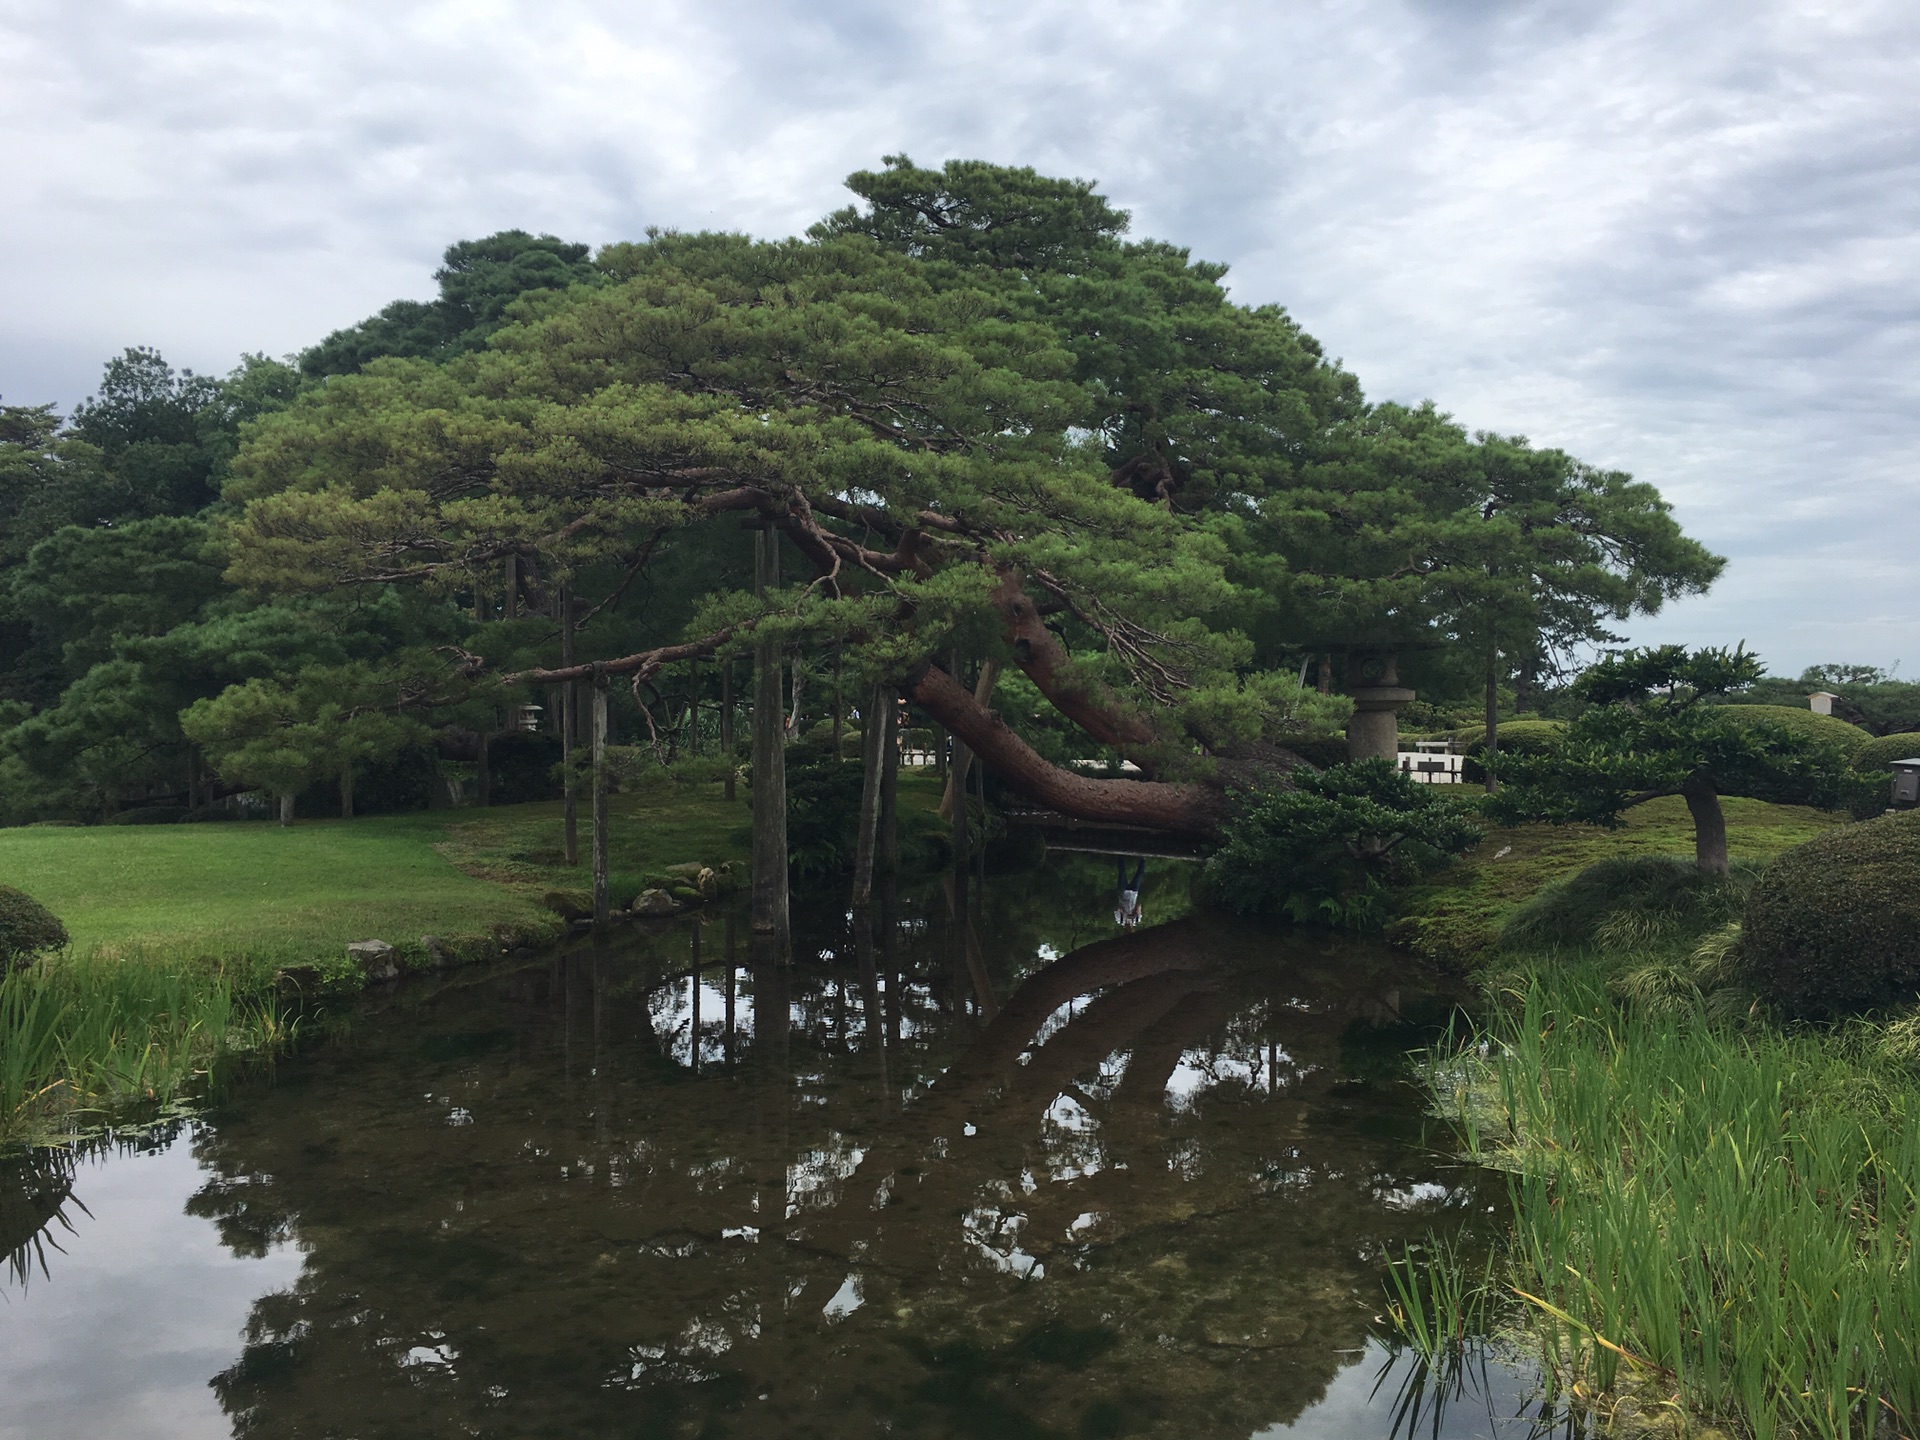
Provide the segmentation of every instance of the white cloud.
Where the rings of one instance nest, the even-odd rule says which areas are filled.
[[[1471,425],[1526,434],[1659,483],[1691,529],[1735,559],[1721,589],[1645,629],[1652,636],[1752,641],[1778,665],[1920,653],[1920,581],[1906,562],[1916,504],[1920,118],[1920,14],[1898,4],[1512,4],[1481,0],[1271,6],[1252,3],[748,3],[273,3],[269,0],[0,0],[0,194],[0,391],[13,401],[79,399],[109,352],[145,342],[196,368],[226,368],[242,350],[290,351],[402,294],[423,295],[444,244],[511,225],[603,243],[660,224],[788,234],[844,200],[839,178],[899,148],[927,163],[962,154],[1096,178],[1151,233],[1231,263],[1238,297],[1284,303],[1380,396],[1433,399]]]

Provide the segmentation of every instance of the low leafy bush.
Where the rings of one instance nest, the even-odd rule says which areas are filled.
[[[195,812],[188,807],[176,805],[152,805],[122,811],[108,818],[105,823],[112,825],[136,825],[181,823],[193,817]]]
[[[1823,1018],[1913,1001],[1920,992],[1920,812],[1907,812],[1834,829],[1778,858],[1752,893],[1745,908],[1743,948],[1747,978],[1756,991],[1792,1016]]]
[[[1743,865],[1726,877],[1701,871],[1692,860],[1674,856],[1620,856],[1599,861],[1567,879],[1549,885],[1508,920],[1501,933],[1501,946],[1507,950],[1590,949],[1605,953],[1625,953],[1690,942],[1736,918],[1759,871]]]
[[[23,892],[10,886],[0,885],[0,974],[29,962],[37,955],[66,946],[69,941],[68,932],[61,920],[42,904]]]
[[[1444,788],[1416,784],[1383,760],[1367,760],[1314,773],[1294,772],[1295,789],[1243,795],[1241,807],[1225,828],[1225,844],[1205,863],[1199,894],[1206,901],[1240,913],[1278,912],[1297,922],[1367,929],[1384,921],[1387,886],[1424,873],[1479,842],[1481,832],[1468,811],[1445,796]]]

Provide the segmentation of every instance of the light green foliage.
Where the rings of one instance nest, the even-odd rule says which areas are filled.
[[[193,704],[182,713],[181,726],[225,779],[285,796],[297,795],[315,780],[387,760],[425,738],[425,726],[400,711],[405,682],[389,671],[352,665],[308,667],[289,683],[255,679]]]
[[[1385,887],[1389,880],[1405,880],[1480,842],[1480,828],[1440,787],[1418,785],[1381,760],[1369,760],[1316,773],[1296,772],[1294,788],[1249,796],[1225,827],[1225,843],[1206,863],[1202,881],[1214,900],[1241,913],[1278,912],[1297,922],[1362,927],[1378,925],[1385,917]]]
[[[1920,1094],[1908,1074],[1817,1034],[1728,1033],[1689,1008],[1618,1009],[1601,977],[1555,969],[1520,981],[1485,1033],[1434,1061],[1428,1078],[1474,1159],[1510,1171],[1515,1219],[1506,1281],[1535,1314],[1537,1351],[1563,1389],[1673,1397],[1692,1415],[1732,1421],[1750,1435],[1858,1439],[1911,1432],[1920,1420],[1920,1368],[1912,1363],[1911,1337],[1920,1331],[1920,1299],[1910,1241],[1920,1217]]]
[[[1804,708],[1759,704],[1726,705],[1727,717],[1735,722],[1763,727],[1776,727],[1854,757],[1871,738],[1865,731],[1836,716],[1823,716]]]
[[[1920,757],[1920,733],[1906,732],[1873,738],[1858,746],[1853,752],[1852,761],[1856,770],[1865,774],[1879,775],[1890,772],[1894,762]]]

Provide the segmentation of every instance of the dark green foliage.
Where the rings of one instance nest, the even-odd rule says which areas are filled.
[[[23,892],[10,886],[0,885],[0,973],[25,964],[41,953],[63,947],[70,941],[63,923],[42,904]]]
[[[1202,893],[1215,903],[1241,913],[1280,913],[1295,921],[1359,928],[1377,925],[1384,917],[1385,887],[1397,880],[1409,879],[1474,846],[1482,835],[1469,813],[1444,795],[1444,788],[1419,785],[1378,759],[1313,772],[1294,772],[1295,789],[1248,795],[1225,829],[1226,843],[1207,861],[1202,877]]]
[[[1603,952],[1635,952],[1694,941],[1707,932],[1736,918],[1758,871],[1745,866],[1729,875],[1707,874],[1691,861],[1679,856],[1622,856],[1604,860],[1546,888],[1511,917],[1501,931],[1501,945],[1508,950],[1591,949]]]
[[[1735,704],[1762,704],[1806,710],[1810,693],[1823,690],[1835,696],[1832,714],[1877,736],[1920,730],[1920,683],[1897,680],[1885,671],[1866,665],[1822,665],[1809,668],[1796,679],[1767,676],[1756,683],[1746,694],[1729,698]]]
[[[1743,948],[1749,984],[1788,1014],[1816,1019],[1912,1002],[1920,992],[1920,813],[1905,813],[1834,829],[1777,859],[1750,897],[1744,918]]]
[[[478,240],[456,242],[445,251],[443,268],[434,273],[441,295],[429,302],[398,300],[359,325],[335,332],[300,356],[301,370],[312,376],[352,373],[372,359],[389,356],[441,359],[478,348],[503,322],[507,308],[524,294],[595,282],[600,276],[588,259],[588,246],[548,235],[536,236],[510,229]]]
[[[1306,738],[1289,744],[1289,748],[1307,762],[1322,769],[1349,763],[1351,756],[1345,735]]]
[[[816,879],[852,872],[857,841],[859,804],[862,790],[862,765],[835,755],[830,744],[816,734],[788,747],[786,759],[789,861],[790,872],[797,878]]]
[[[1884,775],[1891,773],[1891,766],[1897,761],[1920,757],[1920,732],[1901,732],[1872,739],[1859,746],[1853,753],[1852,762],[1856,770],[1879,778],[1884,790]]]

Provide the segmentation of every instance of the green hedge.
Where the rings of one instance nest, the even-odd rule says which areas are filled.
[[[1778,858],[1749,897],[1743,927],[1743,948],[1749,984],[1792,1016],[1822,1019],[1912,1001],[1920,994],[1920,812],[1909,812],[1836,828]]]
[[[1920,757],[1920,732],[1905,733],[1871,738],[1858,748],[1851,758],[1855,769],[1866,773],[1889,772],[1894,761]]]
[[[1501,750],[1530,754],[1544,753],[1558,744],[1564,736],[1565,722],[1548,719],[1502,721],[1497,730],[1498,743]],[[1484,748],[1485,728],[1482,724],[1458,728],[1446,738],[1470,747],[1469,753],[1478,753]]]
[[[1836,717],[1816,714],[1810,710],[1786,706],[1764,705],[1731,705],[1723,707],[1725,712],[1737,720],[1770,722],[1814,740],[1833,744],[1851,757],[1872,738],[1866,731]]]

